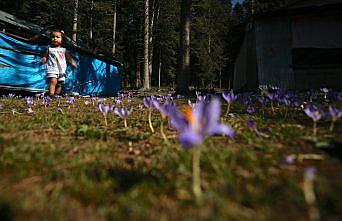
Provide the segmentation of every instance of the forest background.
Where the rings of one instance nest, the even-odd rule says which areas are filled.
[[[41,0],[1,0],[0,6],[2,10],[46,28],[61,28],[80,45],[95,53],[111,57],[123,63],[125,72],[122,76],[124,88],[141,88],[145,84],[144,71],[148,69],[149,75],[148,87],[169,86],[174,88],[177,81],[177,59],[179,52],[180,36],[181,4],[186,1],[191,3],[190,22],[191,20],[190,63],[188,80],[190,86],[202,88],[230,88],[235,59],[239,51],[244,35],[246,24],[252,20],[254,15],[278,8],[287,4],[291,0],[182,0],[61,0],[57,1]],[[148,67],[144,64],[146,52],[148,48]],[[146,30],[146,17],[149,24]],[[148,40],[148,47],[143,46]],[[146,31],[148,31],[148,37],[146,40]]]

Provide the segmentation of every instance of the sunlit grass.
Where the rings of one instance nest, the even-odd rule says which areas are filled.
[[[77,98],[77,103],[69,108],[64,99],[54,101],[47,107],[42,106],[37,102],[32,108],[36,112],[31,115],[25,114],[26,100],[3,98],[0,103],[3,107],[0,116],[0,217],[8,216],[16,219],[47,220],[82,220],[85,216],[90,219],[143,220],[308,220],[307,206],[302,191],[303,170],[308,166],[315,166],[318,170],[316,183],[317,187],[318,206],[323,220],[336,220],[342,208],[341,200],[337,196],[342,194],[341,172],[342,167],[338,155],[330,156],[319,147],[319,141],[332,148],[341,143],[341,121],[336,121],[333,133],[329,132],[329,122],[319,122],[317,126],[317,139],[309,139],[312,135],[312,123],[301,109],[288,109],[284,117],[285,110],[274,104],[274,114],[269,103],[262,112],[260,108],[253,114],[248,114],[243,103],[237,101],[232,104],[226,119],[222,114],[222,121],[232,126],[236,133],[236,138],[232,139],[216,135],[205,140],[202,146],[201,165],[201,174],[203,193],[203,205],[196,205],[191,188],[191,154],[182,148],[177,139],[177,132],[165,121],[163,131],[170,144],[166,144],[160,132],[160,114],[156,109],[152,109],[151,122],[155,130],[153,134],[148,123],[148,110],[138,105],[143,105],[142,98],[133,98],[131,102],[125,100],[123,105],[133,108],[127,129],[123,125],[122,120],[112,113],[108,113],[106,127],[96,104],[93,106],[89,98]],[[290,154],[300,155],[311,153],[322,155],[323,159],[306,158],[289,165],[282,163],[283,158]],[[253,119],[264,136],[259,136],[245,124],[248,119]],[[186,99],[178,99],[176,103],[187,104]],[[63,115],[56,108],[59,102],[63,110]],[[227,104],[222,102],[222,110],[226,110]],[[115,105],[114,99],[108,98],[108,102]],[[14,107],[20,114],[11,114]],[[91,104],[85,105],[86,99]]]

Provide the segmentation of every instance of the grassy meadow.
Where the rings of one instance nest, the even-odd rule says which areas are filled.
[[[137,93],[105,98],[75,97],[71,102],[69,97],[53,98],[48,104],[43,97],[33,96],[28,103],[28,98],[9,95],[0,97],[0,220],[206,220],[332,220],[340,220],[342,216],[342,166],[341,162],[342,126],[341,119],[337,120],[332,131],[330,130],[331,120],[323,118],[317,121],[317,134],[313,136],[313,120],[303,112],[304,105],[310,102],[319,103],[327,114],[329,105],[342,108],[341,100],[329,100],[324,93],[318,90],[315,97],[310,97],[305,93],[294,95],[302,101],[299,105],[286,105],[280,102],[262,104],[257,101],[255,94],[247,94],[248,100],[238,99],[231,104],[229,114],[225,117],[227,103],[218,92],[216,96],[221,97],[221,123],[230,125],[235,131],[235,138],[218,135],[207,137],[201,146],[201,185],[203,192],[203,200],[199,204],[195,199],[192,192],[192,148],[188,149],[183,148],[178,139],[178,133],[165,118],[163,127],[167,140],[163,139],[160,129],[161,115],[157,109],[152,108],[152,123],[156,132],[152,133],[148,124],[148,112],[143,102],[143,94]],[[104,103],[132,108],[133,112],[127,119],[126,129],[123,120],[112,112],[107,114],[107,126],[99,107],[100,102]],[[188,98],[178,97],[173,99],[181,111],[188,103]],[[161,103],[170,98],[154,93],[155,98]],[[253,127],[247,124],[247,119],[255,122]],[[194,97],[189,98],[194,103],[198,98]],[[252,110],[245,109],[249,105],[253,106]]]

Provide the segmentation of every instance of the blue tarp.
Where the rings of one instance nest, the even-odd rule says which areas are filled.
[[[35,92],[43,91],[48,89],[48,84],[45,71],[45,65],[41,65],[41,59],[47,48],[47,46],[41,46],[29,44],[11,37],[0,32],[0,88],[24,90]],[[88,54],[83,54],[70,50],[70,53],[77,63],[77,68],[73,70],[72,69],[70,64],[68,64],[67,77],[64,87],[64,92],[76,92],[80,94],[99,95],[117,95],[120,89],[120,76],[118,67],[109,63],[100,60]]]

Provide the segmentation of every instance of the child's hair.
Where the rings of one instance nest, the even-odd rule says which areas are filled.
[[[53,29],[50,34],[51,39],[52,38],[52,34],[55,32],[60,32],[61,33],[62,41],[62,45],[64,45],[64,41],[65,37],[64,31],[61,29]]]

